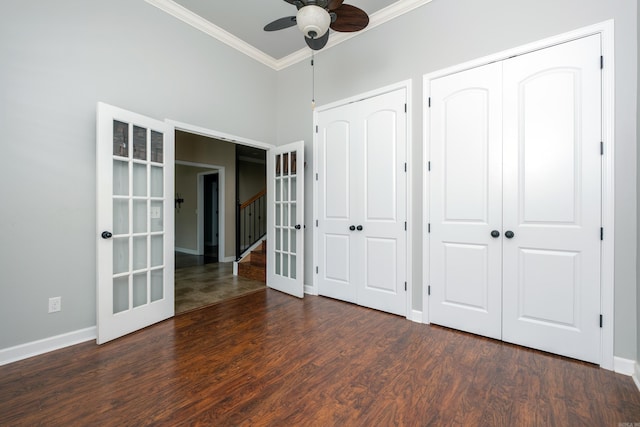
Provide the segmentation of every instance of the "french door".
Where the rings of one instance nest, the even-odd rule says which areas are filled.
[[[163,122],[99,102],[97,109],[97,318],[97,342],[100,344],[168,318],[174,315],[173,204],[171,198],[174,186],[172,170],[174,161],[172,129]]]
[[[267,216],[268,222],[267,253],[267,286],[300,298],[304,297],[304,255],[304,142],[300,141],[270,149],[267,155],[267,204],[269,211]]]
[[[407,279],[407,233],[406,229],[407,209],[407,184],[406,163],[407,159],[406,92],[404,88],[318,113],[317,161],[318,201],[317,247],[319,256],[317,281],[319,294],[400,315],[406,315],[407,295],[405,287]]]
[[[429,314],[431,322],[595,363],[600,360],[601,106],[600,35],[594,35],[431,81],[430,139],[431,143],[430,246]]]

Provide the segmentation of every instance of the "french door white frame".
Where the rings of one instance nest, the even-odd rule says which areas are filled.
[[[413,230],[412,199],[412,166],[411,162],[412,156],[412,80],[406,80],[397,83],[360,94],[315,108],[313,116],[313,129],[317,129],[318,121],[318,114],[324,111],[377,96],[400,89],[404,89],[406,93],[407,112],[406,119],[407,162],[406,185],[407,192],[406,199],[407,227],[406,252],[406,273],[407,285],[406,318],[416,322],[421,322],[420,313],[412,309],[413,293],[413,278],[412,274],[413,268],[412,234]],[[311,287],[305,286],[305,293],[318,295],[318,279],[316,267],[319,263],[319,256],[317,244],[319,238],[315,220],[320,217],[317,208],[319,204],[318,197],[318,182],[315,178],[318,172],[318,135],[314,130],[313,135],[313,156],[314,160],[313,177],[313,269],[313,283]]]
[[[219,175],[218,188],[218,210],[223,213],[225,212],[225,167],[216,165],[176,160],[175,164],[186,166],[211,169],[211,172],[203,172],[198,174],[197,179],[197,238],[196,255],[204,255],[204,175],[215,174]],[[235,257],[230,260],[225,259],[225,221],[224,214],[218,215],[218,227],[219,231],[218,244],[218,260],[226,262],[234,261]]]
[[[430,182],[427,170],[429,160],[430,134],[429,110],[427,106],[430,98],[430,84],[431,80],[462,71],[549,47],[562,43],[597,34],[601,36],[602,54],[605,59],[602,75],[602,140],[604,144],[604,152],[602,164],[602,225],[605,231],[601,247],[601,309],[604,319],[601,335],[601,368],[614,370],[614,216],[615,212],[614,199],[614,150],[615,146],[614,111],[614,85],[615,81],[614,58],[614,24],[613,19],[535,42],[424,75],[423,80],[423,150],[425,158],[423,180],[423,228],[425,232],[423,242],[423,294],[422,309],[423,323],[429,323],[428,300],[427,286],[430,270],[429,235],[426,231],[429,223],[429,194]]]

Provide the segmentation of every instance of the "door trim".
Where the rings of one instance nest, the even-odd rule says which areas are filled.
[[[318,107],[313,111],[313,129],[317,129],[319,113],[348,104],[378,96],[401,89],[405,89],[407,110],[406,114],[406,152],[407,156],[406,185],[406,213],[407,217],[406,262],[407,296],[406,305],[406,318],[413,321],[420,322],[415,313],[413,306],[413,251],[412,236],[420,234],[414,233],[412,208],[413,204],[412,165],[413,154],[412,133],[412,80],[409,79],[363,93]],[[315,222],[319,218],[318,205],[318,181],[314,178],[318,172],[318,133],[313,131],[313,178],[313,231],[313,277],[312,286],[305,287],[305,292],[312,295],[318,295],[318,277],[315,272],[319,262],[317,243],[319,238]]]
[[[218,204],[220,212],[225,212],[225,190],[224,186],[225,182],[225,167],[216,165],[193,162],[177,160],[173,163],[175,164],[194,167],[211,169],[211,172],[202,172],[197,174],[197,213],[196,217],[197,235],[196,255],[204,255],[204,175],[214,174],[218,174],[219,178],[219,186]],[[225,222],[224,215],[218,215],[219,236],[218,241],[218,258],[220,262],[232,262],[235,258],[227,260],[224,256],[225,250]]]
[[[604,320],[601,335],[601,368],[614,370],[614,248],[615,244],[614,167],[615,126],[614,119],[615,72],[614,49],[614,20],[608,20],[603,22],[470,61],[423,75],[423,147],[425,172],[428,168],[430,143],[429,136],[430,127],[429,118],[430,81],[434,79],[462,71],[556,45],[562,43],[597,34],[601,36],[602,55],[605,59],[605,65],[602,71],[602,140],[604,144],[604,153],[602,163],[602,203],[601,208],[602,222],[605,232],[605,238],[601,243],[601,310]],[[429,173],[423,173],[423,228],[425,232],[422,244],[423,252],[423,269],[422,273],[423,285],[422,293],[423,323],[429,323],[428,300],[427,289],[430,265],[429,236],[426,232],[430,219],[428,215],[429,209],[429,190],[430,186]]]

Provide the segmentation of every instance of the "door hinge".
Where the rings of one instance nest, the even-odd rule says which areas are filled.
[[[316,133],[318,133],[319,129],[318,125],[316,125]]]
[[[407,283],[405,280],[404,285],[404,290],[407,291]]]
[[[318,181],[319,177],[318,173],[315,174],[316,181]]]
[[[431,97],[429,97],[428,100],[428,106],[430,109],[431,105]]]
[[[431,227],[429,222],[428,224],[428,233],[432,232],[431,231]]]
[[[404,112],[407,113],[407,105],[405,102],[404,107]]]
[[[604,153],[604,144],[601,140],[600,145],[600,154],[603,155]]]
[[[316,219],[316,227],[320,226],[319,225],[319,220]]]
[[[600,56],[600,69],[603,69],[604,67],[604,60],[603,56]]]
[[[600,240],[602,241],[604,238],[604,230],[602,226],[600,229]]]
[[[601,329],[603,326],[603,316],[604,315],[600,314],[599,319],[599,325]]]
[[[431,171],[431,163],[429,160],[427,166],[428,171]]]
[[[407,223],[405,220],[404,225],[404,229],[406,232],[407,228]]]
[[[319,270],[318,266],[316,266],[316,274],[318,274]]]
[[[431,294],[431,288],[429,284],[427,288],[428,292],[427,293],[429,297]]]
[[[404,171],[406,174],[407,170],[407,164],[405,161],[404,166]]]

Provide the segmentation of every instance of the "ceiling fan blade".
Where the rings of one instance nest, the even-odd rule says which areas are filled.
[[[321,37],[313,39],[305,37],[304,38],[308,46],[313,50],[320,50],[327,44],[329,37],[329,32],[327,29],[327,32]]]
[[[291,27],[296,25],[296,18],[297,17],[293,16],[286,17],[280,18],[268,24],[264,27],[264,31],[275,31]]]
[[[297,9],[299,9],[305,5],[305,3],[303,1],[299,0],[284,0],[284,1],[297,7]]]
[[[346,4],[342,4],[339,8],[333,11],[337,15],[335,22],[331,23],[330,28],[335,31],[344,32],[355,32],[363,29],[369,24],[369,18],[366,12],[354,6]]]
[[[342,5],[343,1],[344,0],[330,0],[328,4],[327,9],[330,11],[332,11],[339,8]]]

